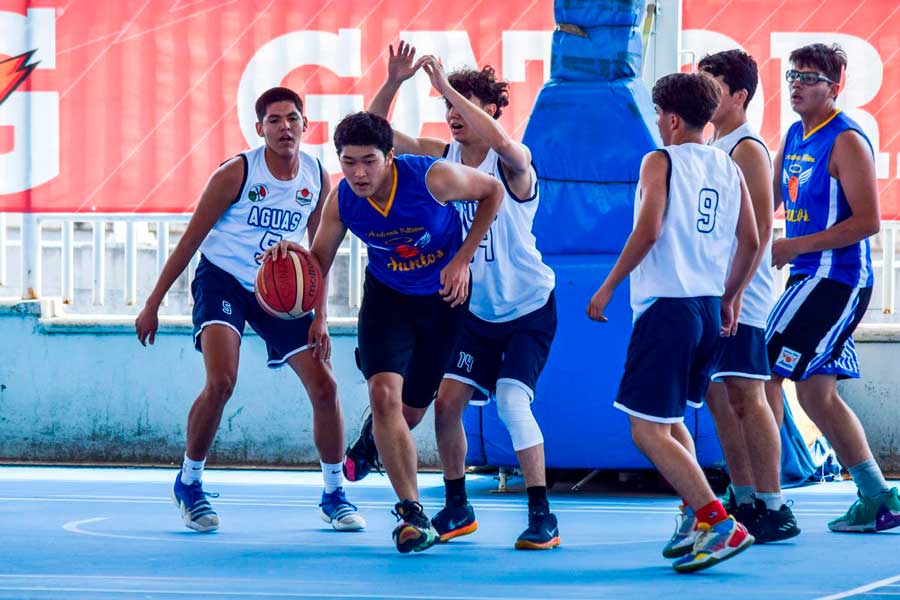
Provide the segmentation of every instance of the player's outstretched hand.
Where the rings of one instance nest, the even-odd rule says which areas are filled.
[[[397,52],[395,54],[393,45],[389,45],[388,80],[399,84],[413,76],[421,66],[421,60],[414,64],[414,60],[416,51],[415,47],[402,40],[398,44]]]
[[[416,63],[421,66],[428,76],[434,89],[440,94],[445,95],[447,90],[451,88],[448,77],[440,60],[436,56],[428,55],[423,57]]]
[[[292,250],[300,252],[306,251],[304,247],[296,242],[285,240],[281,240],[264,251],[261,257],[261,262],[266,260],[275,259],[282,259],[287,257],[288,250]]]
[[[442,286],[440,293],[443,297],[444,301],[451,303],[451,307],[455,307],[463,304],[468,296],[469,290],[470,273],[468,261],[460,260],[458,254],[441,270],[440,279]]]
[[[146,304],[135,320],[135,327],[137,336],[140,343],[145,347],[149,341],[150,346],[154,344],[156,331],[158,330],[158,308]]]
[[[604,314],[605,309],[612,297],[612,292],[607,290],[606,286],[601,286],[592,297],[587,308],[587,314],[590,319],[600,322],[608,322],[608,318]]]
[[[312,349],[312,357],[324,361],[330,360],[331,352],[331,343],[326,321],[325,319],[316,314],[309,328],[308,337],[308,344]]]

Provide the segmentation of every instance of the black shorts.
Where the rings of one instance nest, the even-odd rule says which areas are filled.
[[[503,380],[521,386],[533,400],[537,381],[547,361],[557,325],[555,295],[551,292],[547,303],[541,308],[508,322],[497,323],[487,322],[469,313],[444,377],[467,383],[476,389],[473,399],[476,403],[488,401],[498,381]]]
[[[701,406],[709,383],[709,370],[720,339],[720,297],[696,297],[692,298],[659,298],[635,322],[627,353],[625,368],[614,406],[630,415],[658,423],[682,423],[687,404],[696,408]]]
[[[859,363],[851,335],[864,316],[872,294],[872,288],[857,288],[826,278],[797,274],[789,279],[787,288],[770,313],[766,330],[768,358],[772,372],[795,381],[802,381],[812,375],[833,375],[840,379],[860,377]]]
[[[313,318],[311,313],[298,319],[284,320],[268,314],[260,307],[253,292],[246,290],[234,276],[210,262],[205,256],[201,256],[191,287],[194,303],[192,314],[194,343],[197,350],[202,351],[200,334],[205,327],[212,324],[226,325],[242,337],[245,323],[249,323],[254,330],[266,343],[268,356],[267,365],[271,368],[281,367],[292,356],[309,348],[308,333]]]
[[[411,407],[425,408],[433,401],[468,311],[468,301],[454,308],[439,295],[419,296],[404,294],[393,289],[378,280],[367,271],[358,324],[358,366],[367,380],[377,373],[388,372],[400,374],[404,378],[403,402]]]

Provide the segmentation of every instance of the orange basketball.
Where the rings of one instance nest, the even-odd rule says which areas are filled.
[[[257,272],[255,283],[255,295],[259,304],[267,313],[282,319],[296,319],[309,314],[320,301],[323,290],[321,270],[316,260],[306,249],[300,251],[289,250],[287,257],[267,260],[262,263]]]

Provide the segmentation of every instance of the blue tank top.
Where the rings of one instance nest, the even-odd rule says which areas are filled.
[[[785,139],[781,179],[787,237],[792,238],[817,233],[834,226],[850,217],[852,213],[840,181],[830,176],[828,168],[831,152],[838,135],[849,129],[857,132],[872,146],[859,126],[839,111],[804,138],[802,122],[796,122],[790,128]],[[831,279],[853,287],[871,287],[873,283],[869,240],[866,239],[846,247],[798,255],[792,262],[791,275],[802,274]]]
[[[441,288],[440,272],[454,256],[461,244],[462,236],[461,222],[458,213],[451,205],[438,202],[427,188],[426,175],[437,158],[403,155],[394,158],[394,182],[391,195],[383,212],[371,199],[357,196],[345,180],[340,181],[338,193],[338,206],[340,217],[345,226],[367,246],[368,262],[367,270],[380,282],[401,293],[422,296],[438,293]]]

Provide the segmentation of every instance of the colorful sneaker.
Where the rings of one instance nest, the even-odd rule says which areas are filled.
[[[697,527],[699,532],[693,548],[691,552],[673,563],[673,568],[679,573],[687,573],[705,569],[735,556],[753,544],[754,539],[744,526],[730,516],[728,518],[712,526],[705,523],[698,523]]]
[[[441,542],[446,542],[453,538],[466,535],[473,533],[477,530],[478,526],[473,507],[467,502],[461,506],[451,506],[445,505],[432,519],[432,524],[439,535]]]
[[[757,544],[781,541],[792,538],[799,535],[801,531],[797,524],[796,519],[788,504],[783,504],[778,511],[768,509],[762,500],[755,499],[755,510],[757,517],[752,524],[745,523],[735,515],[739,522],[745,525]]]
[[[896,487],[873,498],[864,497],[858,491],[858,498],[844,515],[828,523],[829,529],[836,532],[873,532],[885,530],[900,526],[900,498],[898,498],[898,490]]]
[[[558,528],[558,522],[556,516],[552,513],[539,510],[530,510],[528,517],[529,524],[527,528],[518,538],[515,544],[515,548],[521,550],[540,550],[551,549],[560,545],[560,538]]]
[[[342,487],[338,487],[335,491],[329,493],[323,492],[320,506],[320,515],[323,521],[330,523],[335,530],[342,531],[359,531],[365,529],[366,523],[355,505],[351,504],[346,498]]]
[[[696,520],[693,512],[688,506],[679,505],[679,513],[676,517],[676,528],[672,537],[665,546],[662,552],[664,557],[674,559],[690,553],[698,534],[696,527]]]
[[[181,472],[179,471],[172,490],[172,499],[179,508],[185,525],[190,529],[200,532],[210,532],[219,528],[219,519],[206,497],[218,497],[218,493],[207,493],[203,491],[201,482],[197,481],[190,485],[185,485],[181,480]]]
[[[420,552],[434,545],[439,539],[439,535],[424,512],[422,505],[418,501],[404,500],[395,504],[395,509],[392,513],[401,523],[394,530],[391,535],[399,553]]]
[[[374,467],[381,474],[381,465],[373,434],[373,427],[371,410],[368,406],[364,412],[359,437],[347,448],[343,465],[343,474],[348,481],[355,482],[364,479]]]

